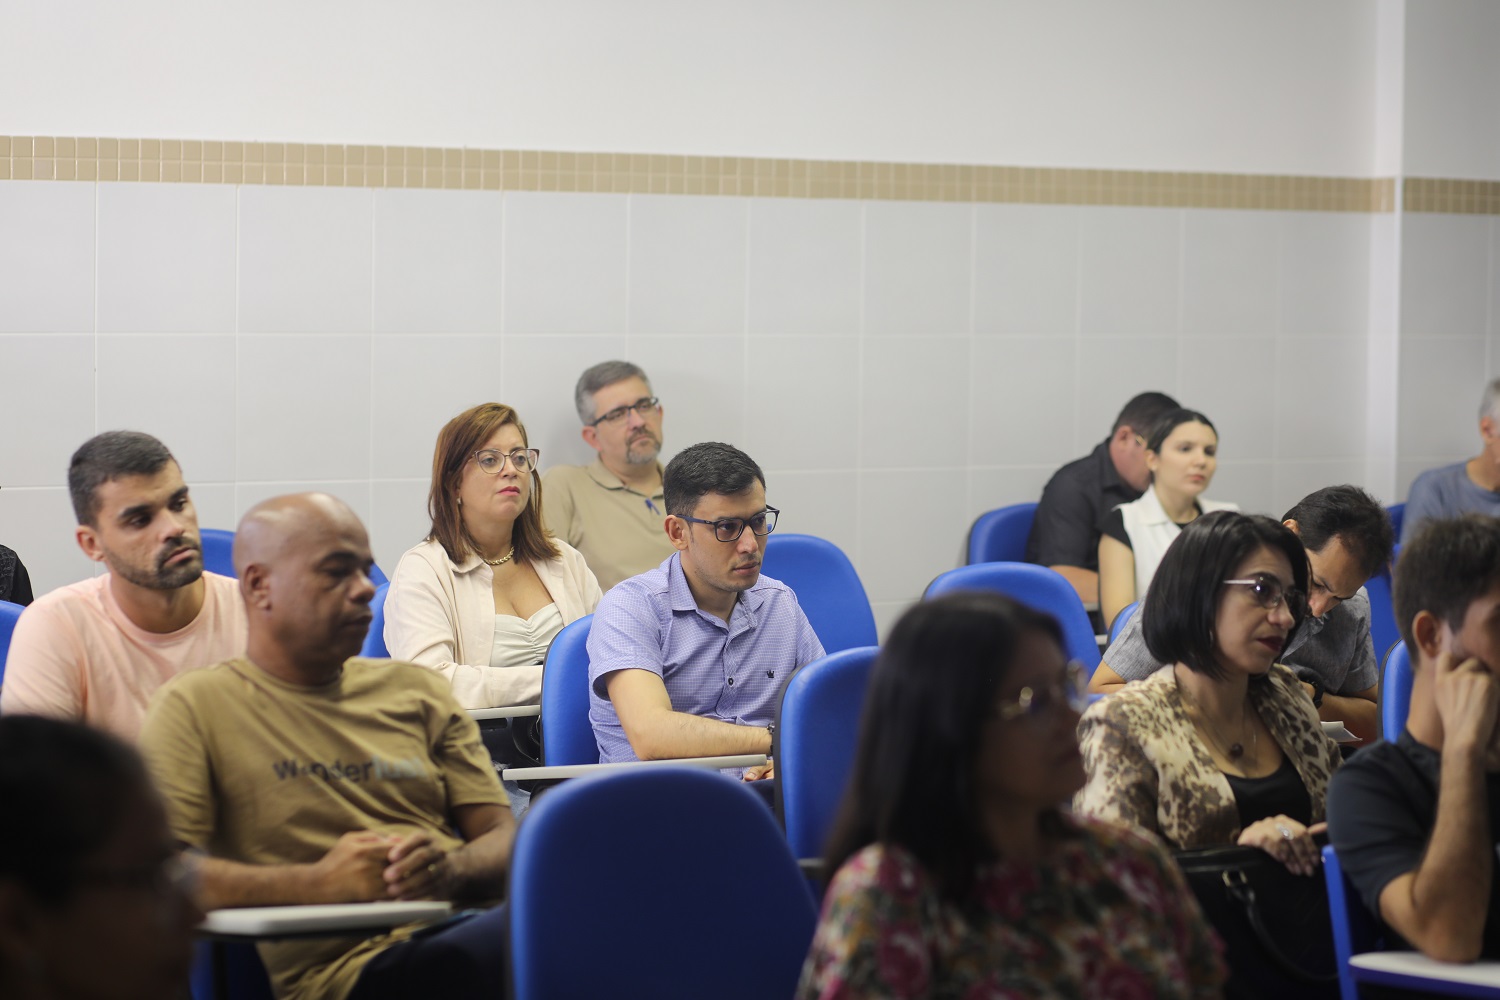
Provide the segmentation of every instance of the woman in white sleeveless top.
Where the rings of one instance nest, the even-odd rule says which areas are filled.
[[[385,640],[392,658],[426,666],[448,677],[458,702],[468,710],[534,704],[540,700],[542,664],[549,643],[564,626],[592,612],[603,594],[580,553],[546,531],[541,518],[541,482],[537,469],[539,452],[528,447],[525,429],[514,409],[499,403],[485,403],[459,414],[442,429],[437,440],[428,504],[432,527],[426,541],[404,553],[391,580],[385,604]]]
[[[1209,500],[1200,495],[1209,487],[1215,471],[1218,440],[1212,421],[1197,411],[1180,408],[1165,413],[1153,426],[1146,443],[1147,463],[1152,475],[1151,483],[1138,500],[1118,506],[1106,514],[1100,526],[1099,561],[1101,618],[1110,624],[1123,608],[1143,596],[1166,550],[1182,528],[1203,513],[1216,510],[1239,510],[1236,504]]]

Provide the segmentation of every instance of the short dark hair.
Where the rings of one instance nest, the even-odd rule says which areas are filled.
[[[1414,536],[1402,546],[1393,581],[1393,605],[1400,632],[1415,665],[1418,655],[1411,627],[1417,613],[1426,610],[1455,630],[1460,628],[1471,604],[1500,585],[1500,518],[1477,514],[1467,514],[1458,518],[1429,520],[1420,525]]]
[[[1358,487],[1348,484],[1325,487],[1305,497],[1283,515],[1282,521],[1291,520],[1297,522],[1297,533],[1308,551],[1319,552],[1336,536],[1358,562],[1365,580],[1376,575],[1390,559],[1394,541],[1394,533],[1388,512],[1373,496]]]
[[[761,469],[747,454],[731,445],[718,442],[706,442],[693,445],[676,455],[667,465],[663,475],[663,493],[667,513],[678,516],[692,516],[702,498],[707,494],[734,495],[749,489],[755,480],[765,486],[765,478]]]
[[[1297,535],[1280,523],[1268,517],[1231,511],[1216,511],[1200,516],[1185,526],[1166,551],[1150,583],[1143,608],[1142,631],[1147,647],[1156,663],[1182,663],[1195,672],[1219,680],[1226,674],[1217,661],[1216,619],[1224,585],[1238,565],[1262,545],[1284,553],[1290,563],[1296,589],[1307,594],[1309,570],[1305,550]]]
[[[96,526],[100,503],[97,492],[104,483],[127,476],[152,476],[175,458],[163,443],[151,435],[134,431],[109,431],[97,435],[87,441],[74,452],[70,462],[68,482],[72,502],[79,525]]]
[[[1116,418],[1111,430],[1111,434],[1127,425],[1143,436],[1165,412],[1179,408],[1180,404],[1173,398],[1161,392],[1150,391],[1138,394],[1126,403]]]
[[[82,861],[108,844],[133,796],[148,794],[151,786],[138,754],[113,736],[80,724],[29,715],[0,716],[0,799],[12,820],[0,825],[0,881],[19,884],[38,900],[53,904],[65,903],[77,886]]]
[[[1156,421],[1152,424],[1146,437],[1146,449],[1159,453],[1163,444],[1175,428],[1183,424],[1196,422],[1205,425],[1217,435],[1217,431],[1211,420],[1201,412],[1180,407],[1169,410],[1159,416]]]
[[[829,877],[850,857],[871,843],[897,844],[911,852],[934,877],[947,898],[962,899],[973,885],[976,869],[995,855],[983,828],[979,805],[978,768],[983,731],[1024,635],[1039,631],[1062,647],[1062,631],[1054,619],[995,592],[961,592],[918,603],[901,616],[879,653],[870,677],[852,771],[825,856]]]

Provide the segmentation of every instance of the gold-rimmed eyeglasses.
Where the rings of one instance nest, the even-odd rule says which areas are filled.
[[[503,469],[508,460],[519,474],[524,474],[536,468],[539,461],[539,449],[527,448],[504,453],[491,449],[476,451],[471,456],[480,470],[489,475],[498,475]]]

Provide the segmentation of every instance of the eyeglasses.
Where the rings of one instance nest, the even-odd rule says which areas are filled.
[[[471,456],[482,471],[490,475],[497,475],[503,470],[507,459],[519,474],[525,474],[537,466],[539,459],[539,449],[530,448],[526,449],[518,449],[507,454],[489,449],[478,451]]]
[[[640,399],[633,403],[614,408],[590,422],[587,426],[596,427],[602,423],[616,423],[625,418],[631,410],[644,418],[659,406],[659,398],[653,396]]]
[[[779,509],[767,506],[764,511],[748,518],[726,518],[715,520],[708,520],[678,515],[681,520],[693,523],[711,525],[714,529],[716,539],[722,542],[732,542],[740,539],[747,525],[755,536],[765,536],[774,530]]]
[[[1004,722],[1019,718],[1038,719],[1063,706],[1079,712],[1087,705],[1087,679],[1083,665],[1075,660],[1067,664],[1061,677],[1054,679],[1048,686],[1037,688],[1023,687],[1015,697],[997,705],[995,716]]]
[[[1307,597],[1302,591],[1287,586],[1278,578],[1271,574],[1259,573],[1248,579],[1234,579],[1222,581],[1226,585],[1246,586],[1251,588],[1251,597],[1265,610],[1273,610],[1284,601],[1293,617],[1300,621],[1308,611]]]

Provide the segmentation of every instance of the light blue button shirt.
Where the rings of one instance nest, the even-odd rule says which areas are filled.
[[[824,655],[823,648],[789,586],[765,576],[738,597],[728,623],[697,608],[676,552],[655,569],[621,582],[604,595],[595,612],[587,645],[590,661],[590,716],[602,763],[638,760],[623,730],[605,687],[606,676],[621,669],[645,669],[662,677],[674,710],[735,724],[764,727],[774,719],[779,693],[793,670]]]

